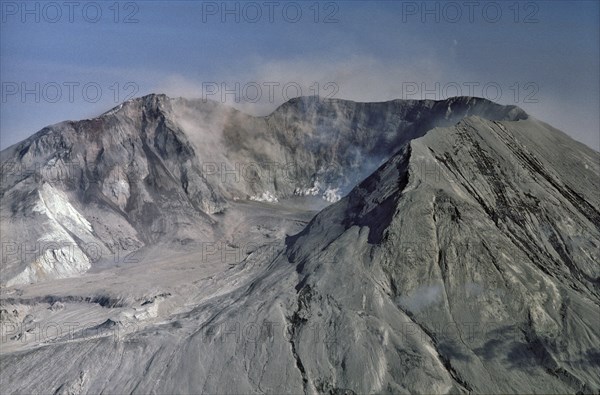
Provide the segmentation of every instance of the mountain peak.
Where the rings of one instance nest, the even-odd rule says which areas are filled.
[[[153,94],[128,101],[96,119],[56,124],[1,153],[3,175],[0,193],[3,233],[1,318],[15,335],[5,336],[0,377],[6,392],[60,392],[74,381],[86,383],[84,392],[131,393],[179,393],[197,389],[212,393],[370,393],[389,392],[492,393],[525,392],[596,393],[599,386],[596,361],[598,343],[600,214],[598,153],[579,145],[557,130],[526,115],[521,109],[471,97],[367,103],[309,97],[292,99],[267,117],[253,117],[216,102],[205,103]],[[30,330],[69,323],[74,314],[81,318],[79,331],[47,341]],[[127,329],[109,348],[101,331]]]

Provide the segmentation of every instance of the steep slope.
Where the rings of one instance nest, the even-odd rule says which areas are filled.
[[[358,103],[349,101],[311,97],[303,97],[290,100],[267,117],[255,119],[253,124],[247,123],[247,119],[233,117],[226,125],[223,132],[227,152],[238,160],[257,164],[261,169],[258,175],[270,173],[263,166],[270,163],[280,166],[274,177],[259,177],[246,187],[251,191],[256,183],[264,189],[273,190],[277,197],[286,197],[292,194],[315,193],[321,195],[327,189],[338,191],[338,196],[343,196],[396,152],[406,141],[421,136],[434,126],[451,126],[467,115],[476,115],[492,120],[514,120],[527,118],[527,114],[516,106],[501,106],[483,99],[468,97],[459,97],[441,101],[421,100],[396,100],[378,103]]]
[[[496,121],[470,116],[453,126],[434,129],[402,146],[392,157],[342,199],[317,214],[304,229],[252,264],[246,263],[185,290],[188,299],[144,325],[124,312],[153,305],[138,299],[101,310],[113,330],[86,337],[84,329],[45,341],[29,342],[2,357],[0,375],[2,387],[14,392],[151,393],[550,393],[597,393],[600,389],[598,377],[600,333],[599,251],[600,239],[599,206],[600,155],[535,119]],[[3,301],[17,305],[31,303],[33,296],[51,288],[51,283],[31,287],[18,298]],[[67,321],[60,313],[45,313],[38,323]],[[106,288],[111,300],[124,300],[121,294]]]
[[[596,372],[600,363],[596,349],[600,343],[600,226],[598,188],[600,179],[599,154],[574,142],[563,134],[535,120],[512,122],[490,122],[473,116],[448,129],[435,129],[413,142],[341,202],[323,211],[291,245],[292,257],[298,264],[302,281],[298,295],[300,316],[306,317],[303,325],[334,327],[331,338],[353,337],[343,357],[355,363],[352,369],[339,368],[324,382],[340,382],[361,392],[404,389],[411,370],[420,367],[423,357],[435,358],[444,364],[448,386],[478,393],[569,392],[597,392],[600,386]],[[332,360],[332,355],[322,354],[322,360],[314,358],[314,351],[302,336],[296,339],[307,377],[319,377],[324,362]],[[432,350],[432,354],[414,353],[403,362],[407,351],[402,337],[419,333]],[[351,386],[364,361],[364,349],[373,350],[370,358],[383,369],[374,368],[362,377],[361,387]],[[324,262],[310,260],[313,249],[323,245]],[[388,346],[374,349],[378,332]]]
[[[215,102],[169,98],[163,95],[150,95],[121,104],[96,119],[75,122],[69,121],[48,127],[22,142],[1,152],[2,182],[0,189],[1,226],[10,232],[3,232],[2,284],[21,284],[80,274],[97,263],[118,262],[142,247],[163,243],[170,248],[197,248],[199,243],[219,239],[223,233],[214,214],[222,213],[231,200],[248,199],[274,201],[298,195],[318,195],[335,202],[412,137],[423,135],[431,126],[452,124],[466,115],[475,114],[492,119],[512,120],[526,118],[526,114],[515,106],[501,106],[482,99],[461,97],[442,101],[394,101],[382,103],[361,103],[313,98],[298,98],[286,103],[268,117],[252,117]]]
[[[195,164],[198,160],[184,135],[165,118],[155,97],[147,97],[122,106],[121,112],[108,113],[96,119],[77,122],[65,122],[46,128],[23,142],[2,152],[3,181],[1,191],[2,228],[9,231],[3,233],[3,244],[11,248],[3,259],[2,283],[38,281],[50,277],[63,277],[81,272],[94,261],[115,259],[139,248],[167,237],[171,240],[197,239],[210,234],[210,226],[214,221],[205,213],[215,211],[219,201]],[[56,217],[47,206],[48,201],[62,207],[62,216]],[[70,228],[64,224],[78,222],[88,228],[85,234]],[[84,254],[85,267],[73,267],[69,262],[80,259]],[[53,243],[60,243],[63,253],[58,253],[59,249]],[[66,269],[56,272],[56,264]]]

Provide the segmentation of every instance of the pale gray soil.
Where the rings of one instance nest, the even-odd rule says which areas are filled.
[[[3,393],[215,393],[224,394],[257,393],[600,393],[600,154],[514,107],[502,107],[482,99],[456,98],[445,101],[366,103],[296,99],[266,118],[253,118],[219,105],[153,95],[129,102],[95,120],[55,125],[0,153],[2,163],[40,163],[49,168],[39,177],[9,172],[2,183],[2,258],[0,385]],[[252,160],[259,177],[228,182],[209,176],[203,163],[225,163],[228,169]],[[284,177],[265,176],[266,163],[298,163],[303,170]],[[34,248],[23,243],[63,242],[36,254]],[[77,159],[75,171],[65,169],[56,158]],[[325,190],[338,189],[340,199],[323,199]],[[51,177],[53,171],[69,177]],[[298,190],[312,189],[300,197]]]

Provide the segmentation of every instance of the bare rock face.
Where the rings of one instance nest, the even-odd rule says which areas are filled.
[[[331,327],[330,339],[347,338],[344,348],[315,355],[315,351],[302,334],[296,340],[307,376],[325,383],[341,382],[343,388],[352,388],[357,392],[399,391],[420,392],[419,384],[428,382],[415,372],[423,373],[423,364],[436,371],[434,392],[512,393],[517,392],[575,392],[596,393],[599,388],[597,347],[600,341],[600,225],[598,187],[600,176],[598,153],[574,142],[556,130],[534,119],[503,123],[470,116],[453,127],[433,129],[423,137],[414,140],[340,202],[322,211],[302,233],[292,239],[288,253],[297,266],[301,281],[298,287],[298,313],[304,318],[299,327]],[[323,376],[321,365],[345,358],[355,364],[338,365],[329,375]],[[430,352],[416,351],[407,341],[417,335]],[[371,371],[362,374],[360,385],[354,381],[367,358]],[[311,258],[318,247],[324,245],[317,260]]]
[[[0,384],[7,392],[150,393],[599,393],[600,316],[600,154],[514,107],[503,107],[480,99],[458,98],[442,101],[367,103],[299,99],[288,102],[268,117],[253,118],[218,105],[149,95],[99,117],[125,136],[131,124],[131,143],[107,144],[102,160],[91,161],[83,152],[95,152],[91,136],[65,150],[98,167],[82,167],[80,181],[98,175],[102,185],[93,189],[39,180],[10,178],[2,190],[2,221],[20,237],[31,212],[46,221],[38,233],[76,242],[99,239],[107,249],[120,240],[157,246],[144,262],[26,286],[9,286],[2,295],[3,353],[0,363]],[[162,244],[179,236],[200,239],[208,233],[226,236],[227,246],[200,245],[177,254],[161,252]],[[342,198],[317,213],[292,204],[294,194],[312,194],[339,187]],[[230,170],[238,163],[253,163],[254,176],[233,182],[211,179],[220,160]],[[286,178],[264,177],[268,164],[302,162],[307,170]],[[38,149],[47,132],[2,152],[2,161]],[[64,259],[51,267],[78,273],[88,270],[84,259]],[[117,152],[140,165],[133,175],[117,168]],[[58,324],[61,332],[48,337],[49,323]],[[228,260],[235,251],[244,252],[232,261]]]
[[[0,191],[3,226],[12,230],[2,238],[4,243],[2,284],[21,284],[81,274],[100,261],[116,260],[148,245],[163,243],[176,246],[197,244],[199,240],[213,239],[215,215],[224,211],[228,201],[247,199],[272,202],[298,195],[318,195],[330,202],[336,201],[389,157],[405,142],[436,125],[449,125],[471,112],[494,119],[519,119],[527,116],[517,107],[503,107],[482,99],[458,98],[445,101],[393,101],[385,103],[360,103],[312,98],[298,98],[285,104],[268,117],[255,118],[214,102],[168,98],[163,95],[151,95],[126,102],[95,119],[76,122],[68,121],[45,128],[28,139],[3,151],[0,156],[3,171]]]

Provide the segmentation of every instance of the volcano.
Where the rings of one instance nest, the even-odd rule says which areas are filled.
[[[457,97],[440,101],[395,100],[373,104],[305,96],[290,100],[265,117],[253,117],[216,102],[149,95],[122,104],[94,119],[57,123],[0,152],[3,173],[0,195],[2,237],[1,306],[2,332],[0,383],[6,393],[355,393],[599,393],[600,358],[600,154],[515,106],[504,106],[476,97]]]

